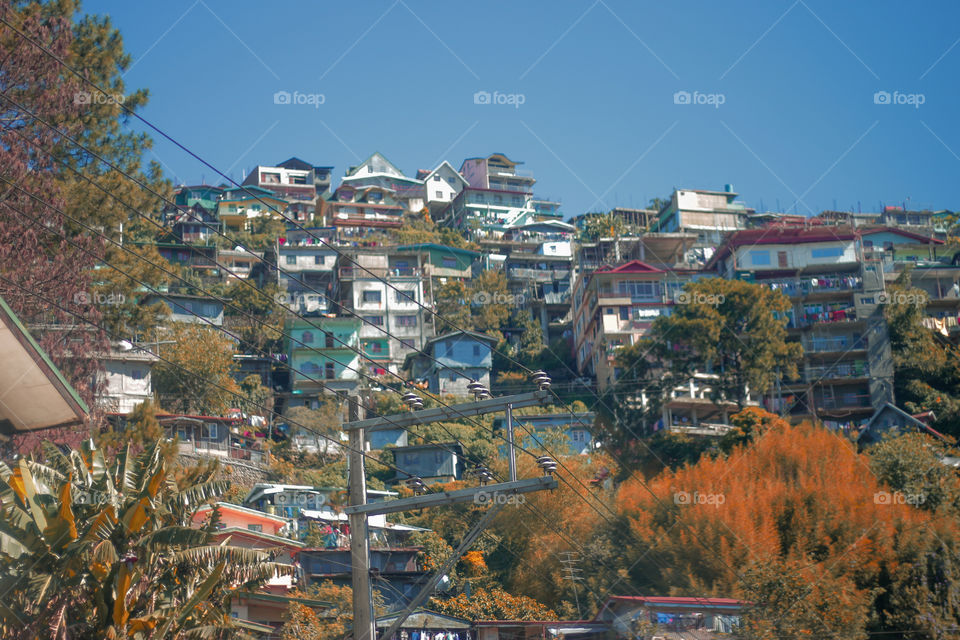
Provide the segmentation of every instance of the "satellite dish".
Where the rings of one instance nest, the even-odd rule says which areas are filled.
[[[133,343],[127,340],[120,340],[117,346],[120,351],[131,351],[133,348]]]

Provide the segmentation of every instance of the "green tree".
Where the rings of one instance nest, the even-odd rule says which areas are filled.
[[[748,391],[753,394],[762,394],[768,391],[777,379],[797,377],[797,363],[803,354],[801,344],[787,341],[786,313],[791,307],[790,300],[781,292],[743,281],[712,278],[686,284],[671,315],[658,317],[651,330],[656,353],[674,377],[682,381],[697,371],[708,371],[718,375],[719,379],[713,387],[714,400],[723,397],[735,401],[741,409],[745,406]]]
[[[135,454],[144,450],[154,443],[160,442],[161,452],[169,462],[176,453],[176,447],[174,442],[166,438],[165,430],[157,419],[157,408],[150,398],[136,406],[127,417],[125,429],[119,430],[114,430],[108,427],[97,436],[97,445],[111,453],[124,451],[129,447]]]
[[[168,334],[159,334],[165,338],[172,340],[173,344],[159,344],[161,360],[154,367],[153,376],[161,406],[172,412],[208,415],[224,415],[230,407],[236,406],[240,389],[231,375],[234,367],[233,356],[235,352],[235,345],[229,338],[218,331],[204,325],[188,323],[174,323]]]
[[[899,404],[911,413],[932,410],[936,416],[933,427],[954,437],[960,437],[960,349],[921,324],[926,315],[927,294],[922,290],[913,287],[909,271],[904,271],[889,290],[891,304],[886,305],[884,311],[888,326],[894,365],[894,392]]]
[[[178,269],[161,257],[154,245],[136,245],[126,244],[125,251],[108,244],[104,262],[94,270],[94,295],[103,316],[102,322],[114,338],[125,337],[131,341],[138,341],[156,329],[170,310],[161,300],[148,305],[141,302],[145,286],[158,291],[170,284],[172,278],[166,271],[177,273]]]
[[[6,638],[140,638],[233,637],[237,633],[228,614],[231,600],[238,591],[261,588],[269,578],[291,571],[287,566],[275,564],[268,552],[219,544],[214,540],[219,518],[216,512],[201,528],[192,527],[197,508],[217,498],[228,484],[203,473],[187,488],[179,488],[157,442],[136,457],[126,451],[111,461],[85,443],[81,449],[64,453],[53,445],[45,444],[46,465],[22,458],[13,470],[0,463],[0,541],[2,545],[0,584],[4,597],[0,610],[0,635]]]
[[[888,436],[868,450],[870,469],[879,480],[894,490],[909,496],[920,497],[913,501],[919,508],[936,511],[942,508],[954,513],[960,505],[960,488],[955,471],[943,463],[942,459],[949,454],[947,447],[927,434],[916,433]]]

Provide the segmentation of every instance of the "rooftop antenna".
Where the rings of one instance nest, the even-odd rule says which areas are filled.
[[[781,213],[783,213],[783,211],[780,204],[779,198],[776,198],[776,210]]]

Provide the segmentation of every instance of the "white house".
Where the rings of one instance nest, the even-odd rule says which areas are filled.
[[[139,404],[152,397],[151,368],[158,359],[154,354],[133,347],[128,343],[122,342],[117,346],[112,348],[110,354],[101,359],[104,365],[104,377],[105,389],[100,397],[100,403],[108,412],[129,413]]]
[[[424,193],[426,202],[432,215],[443,211],[468,184],[465,178],[447,161],[443,161],[440,165],[424,177]]]

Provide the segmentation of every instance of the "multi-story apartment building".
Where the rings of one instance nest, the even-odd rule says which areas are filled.
[[[409,177],[377,151],[359,165],[349,167],[341,183],[340,188],[351,187],[357,190],[366,187],[376,186],[388,190],[404,211],[419,212],[424,208],[424,181]]]
[[[728,183],[722,191],[683,189],[676,189],[672,194],[669,203],[660,212],[656,220],[651,221],[650,230],[661,232],[685,232],[697,234],[697,246],[705,248],[718,246],[728,233],[746,228],[746,216],[755,212],[736,199],[738,195]]]
[[[356,391],[362,381],[360,373],[365,369],[363,359],[359,356],[361,320],[351,317],[320,317],[307,320],[299,318],[287,320],[284,331],[287,336],[287,353],[290,370],[290,388],[292,393],[309,396],[326,391],[351,392]]]
[[[208,210],[216,211],[217,203],[223,191],[222,187],[203,184],[201,185],[181,185],[174,191],[174,203],[179,206],[184,207],[191,207],[195,204],[199,204]]]
[[[512,161],[503,154],[496,153],[487,157],[469,158],[464,161],[459,172],[468,183],[442,213],[439,222],[444,226],[467,232],[474,237],[500,235],[509,228],[538,220],[538,210],[534,207],[533,186],[536,181],[532,174],[516,169],[522,163]],[[560,204],[546,200],[539,200],[536,205],[543,211],[546,218],[555,218]]]
[[[277,248],[278,262],[278,278],[282,296],[281,303],[300,314],[314,314],[337,313],[338,307],[330,301],[334,291],[335,268],[338,253],[332,244],[332,234],[329,229],[315,228],[306,229],[288,229]]]
[[[283,216],[289,216],[290,205],[286,200],[271,190],[254,185],[248,185],[241,187],[223,189],[217,204],[216,212],[226,232],[241,233],[249,230],[251,221],[262,216],[270,216],[280,220]]]
[[[616,381],[620,372],[614,363],[618,349],[635,344],[645,336],[656,318],[670,313],[684,284],[701,276],[698,270],[651,265],[636,259],[614,266],[603,266],[577,279],[573,295],[573,324],[574,346],[577,368],[583,374],[595,376],[599,389],[603,390]]]
[[[278,167],[287,169],[312,172],[312,181],[316,189],[317,196],[320,196],[329,191],[331,187],[331,181],[333,166],[322,166],[314,165],[296,157],[292,157],[284,162],[278,163]]]
[[[424,309],[431,303],[426,298],[428,278],[424,273],[421,254],[394,249],[350,249],[338,258],[335,296],[341,306],[340,314],[353,313],[365,319],[358,333],[364,352],[382,358],[383,368],[398,372],[407,354],[423,348],[425,341],[433,336],[432,316]]]
[[[323,217],[328,224],[349,231],[361,231],[373,228],[399,228],[402,224],[404,208],[395,191],[387,187],[376,185],[356,185],[345,182],[338,187],[329,199],[322,203]]]
[[[863,423],[878,409],[893,400],[893,366],[883,307],[885,298],[883,273],[876,264],[863,261],[861,235],[852,227],[787,225],[741,231],[730,235],[706,267],[721,277],[749,280],[782,292],[791,299],[788,327],[790,338],[803,344],[804,356],[798,379],[784,381],[766,401],[767,407],[796,419],[817,418],[835,427],[853,427]]]
[[[270,166],[258,165],[252,169],[242,183],[246,186],[254,186],[271,191],[288,202],[291,215],[301,222],[308,222],[312,220],[315,212],[317,197],[317,190],[313,168],[290,168],[282,166]],[[290,167],[296,164],[287,161]]]

